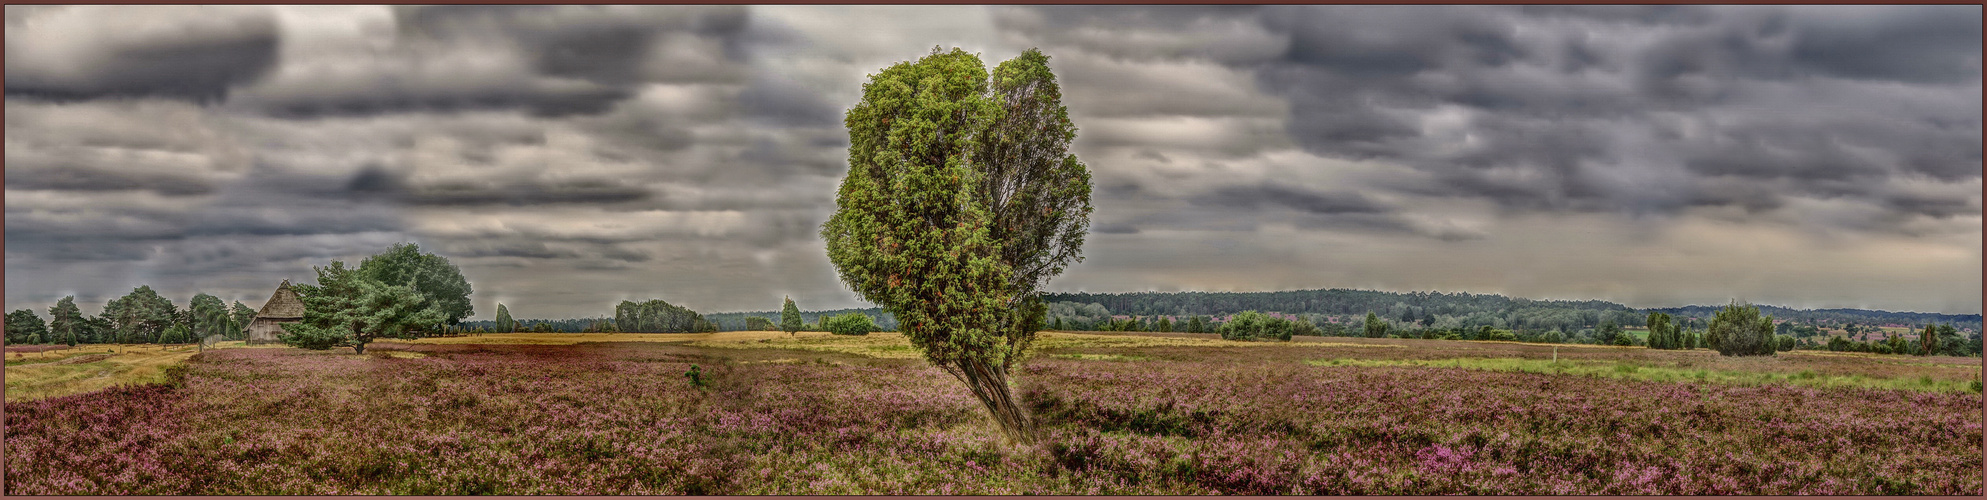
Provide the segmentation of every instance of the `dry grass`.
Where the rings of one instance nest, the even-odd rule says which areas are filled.
[[[117,386],[165,382],[165,369],[182,363],[197,352],[193,346],[119,345],[93,345],[58,351],[9,354],[5,376],[5,400],[11,402],[62,396],[95,391]]]

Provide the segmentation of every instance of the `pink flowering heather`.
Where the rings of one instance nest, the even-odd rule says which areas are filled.
[[[664,344],[618,343],[570,346],[420,345],[421,359],[282,349],[225,349],[197,355],[180,384],[123,388],[7,405],[6,494],[295,494],[1669,494],[1979,494],[1982,438],[1979,394],[1636,382],[1597,378],[1430,368],[1310,366],[1262,350],[1155,348],[1135,353],[1156,360],[1131,362],[1034,358],[1022,366],[1020,394],[1044,432],[1040,448],[1012,448],[958,383],[918,360],[883,360],[777,349],[707,350]],[[707,387],[693,387],[682,374],[694,363],[703,371]]]

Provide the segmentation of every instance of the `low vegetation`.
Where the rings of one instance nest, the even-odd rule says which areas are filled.
[[[1981,489],[1979,358],[1793,352],[1774,357],[1723,357],[1712,351],[1400,339],[1296,338],[1289,342],[1226,341],[1212,334],[1042,333],[1036,354],[1019,365],[1019,399],[1037,418],[1039,446],[1010,446],[979,403],[922,360],[900,333],[860,336],[758,331],[705,334],[512,334],[377,342],[367,355],[285,348],[221,348],[188,359],[180,377],[65,396],[15,398],[16,364],[8,368],[7,494],[971,494],[1977,494]],[[99,353],[43,351],[15,355],[80,360]],[[695,364],[700,387],[685,377]]]

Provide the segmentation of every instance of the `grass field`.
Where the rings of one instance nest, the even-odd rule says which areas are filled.
[[[714,334],[507,334],[376,343],[362,357],[345,350],[221,349],[201,354],[158,352],[153,359],[181,356],[187,369],[174,385],[128,385],[63,397],[15,398],[15,370],[95,355],[8,365],[6,494],[1876,494],[1980,494],[1982,486],[1980,359],[1796,352],[1770,358],[1730,359],[1705,351],[1405,339],[1303,338],[1287,343],[1239,343],[1197,334],[1044,333],[1016,374],[1017,394],[1036,416],[1044,440],[1037,448],[1008,445],[959,383],[925,363],[900,334],[842,337],[818,333],[729,332]],[[682,374],[699,365],[710,385],[694,388]]]
[[[196,352],[196,346],[121,345],[89,345],[65,349],[34,352],[10,352],[6,355],[5,400],[10,402],[92,392],[120,385],[160,383],[166,381],[166,369],[182,363]]]

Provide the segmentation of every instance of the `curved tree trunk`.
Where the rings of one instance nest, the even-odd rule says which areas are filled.
[[[1031,419],[1016,401],[1008,385],[1006,370],[978,360],[960,362],[954,373],[966,385],[989,412],[1009,440],[1021,444],[1032,444],[1035,440],[1035,430]]]
[[[364,355],[365,343],[354,343],[353,346],[357,355]]]

